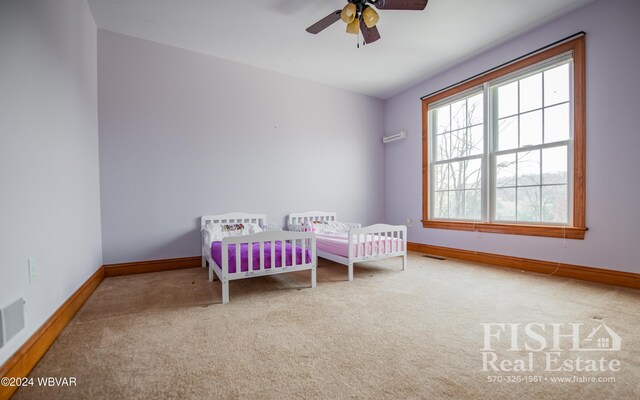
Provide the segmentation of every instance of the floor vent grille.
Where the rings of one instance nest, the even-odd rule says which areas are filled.
[[[446,258],[444,257],[433,255],[432,255],[426,254],[428,255],[423,255],[423,257],[428,258],[439,260],[446,260]]]

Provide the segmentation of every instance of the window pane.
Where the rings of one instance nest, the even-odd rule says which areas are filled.
[[[516,154],[510,154],[506,155],[496,156],[496,187],[515,186],[516,182]]]
[[[567,190],[567,185],[556,185],[552,186],[542,186],[542,221],[549,222],[564,223],[568,222],[567,203],[568,203]]]
[[[517,221],[540,221],[540,187],[536,186],[537,187],[532,187],[518,188],[517,211]]]
[[[501,118],[508,116],[514,115],[518,113],[518,82],[513,82],[513,83],[499,87],[498,90],[498,117]]]
[[[448,218],[448,192],[444,191],[445,192],[435,192],[435,196],[433,208],[433,218]]]
[[[436,160],[438,161],[442,160],[446,160],[450,158],[450,133],[446,133],[441,135],[436,135],[435,139],[436,141]]]
[[[448,164],[442,164],[434,166],[434,181],[435,187],[433,188],[437,191],[444,190],[448,190],[448,176],[449,168]]]
[[[454,130],[463,128],[467,126],[467,118],[466,103],[466,99],[464,99],[451,104],[451,129]]]
[[[484,133],[484,125],[478,125],[467,129],[467,137],[466,156],[473,155],[478,155],[484,153],[484,143],[483,139]]]
[[[465,219],[472,219],[477,220],[481,219],[481,190],[465,190]]]
[[[450,165],[449,172],[449,190],[460,190],[464,188],[464,179],[463,162],[455,162],[448,164]]]
[[[517,182],[518,186],[531,185],[540,185],[540,150],[534,150],[536,151],[523,152],[519,152],[517,156],[518,160],[517,168],[518,172],[518,178]]]
[[[569,65],[568,63],[544,72],[544,104],[546,106],[569,101],[570,82]]]
[[[461,191],[449,191],[449,219],[464,219],[464,191],[460,190]]]
[[[538,74],[531,76],[520,81],[520,89],[519,93],[520,97],[520,113],[521,113],[535,109],[542,108],[542,73],[538,73]]]
[[[505,118],[498,121],[499,128],[498,133],[498,149],[499,151],[511,149],[514,149],[518,147],[518,115],[513,117]]]
[[[437,114],[436,119],[437,117],[437,128],[436,133],[438,134],[450,131],[450,105],[446,105],[448,106],[441,107],[436,110]]]
[[[537,145],[542,143],[542,110],[535,111],[520,115],[520,148],[529,145]]]
[[[516,220],[515,210],[516,210],[515,204],[516,190],[515,188],[509,188],[507,189],[497,189],[496,192],[495,211],[497,220],[501,220],[514,221]]]
[[[482,175],[481,170],[481,159],[475,159],[471,160],[464,161],[465,167],[465,189],[477,189],[481,188],[481,179]]]
[[[545,117],[544,129],[545,143],[550,143],[569,139],[570,135],[570,114],[569,103],[563,104],[544,109]]]
[[[467,155],[466,138],[466,129],[462,129],[460,130],[456,130],[451,132],[451,150],[449,158],[453,158],[464,157]]]
[[[567,169],[568,165],[567,160],[567,146],[562,146],[558,147],[552,148],[542,150],[542,184],[554,184],[567,183]]]
[[[474,125],[483,123],[484,119],[484,109],[483,105],[484,97],[482,92],[468,99],[467,107],[467,111],[469,119],[469,125]]]

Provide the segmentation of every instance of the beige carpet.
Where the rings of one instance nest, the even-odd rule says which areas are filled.
[[[205,270],[193,269],[106,279],[32,372],[32,376],[77,377],[77,387],[25,387],[16,392],[15,399],[203,399],[266,398],[383,399],[419,398],[442,399],[640,399],[640,292],[450,260],[440,261],[411,254],[407,272],[400,271],[400,259],[356,265],[354,283],[346,282],[346,268],[323,260],[318,272],[318,288],[310,289],[308,272],[236,281],[230,284],[230,304],[221,306],[220,283],[208,284]],[[585,323],[590,326],[602,321],[622,338],[622,350],[605,356],[620,359],[621,371],[613,373],[491,373],[482,371],[483,322]],[[551,383],[548,378],[575,375],[615,377],[616,383]],[[548,380],[536,383],[487,383],[489,375],[540,375]],[[508,358],[523,355],[500,347],[499,354]]]

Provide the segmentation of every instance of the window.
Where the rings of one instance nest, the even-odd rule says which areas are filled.
[[[584,37],[579,37],[492,71],[423,100],[423,215],[423,227],[584,239],[585,230],[584,216]]]
[[[433,201],[431,205],[431,214],[434,219],[473,220],[481,220],[482,212],[482,167],[484,151],[484,104],[482,92],[474,92],[440,106],[430,111],[433,134],[431,140],[433,144],[431,159]]]

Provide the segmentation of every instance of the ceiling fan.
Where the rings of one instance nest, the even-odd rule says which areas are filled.
[[[316,34],[322,31],[340,19],[347,24],[346,32],[357,35],[361,32],[365,43],[371,43],[377,41],[381,37],[376,26],[379,19],[378,14],[371,5],[380,10],[424,10],[429,0],[347,0],[348,4],[343,9],[335,11],[306,29],[308,33]]]

